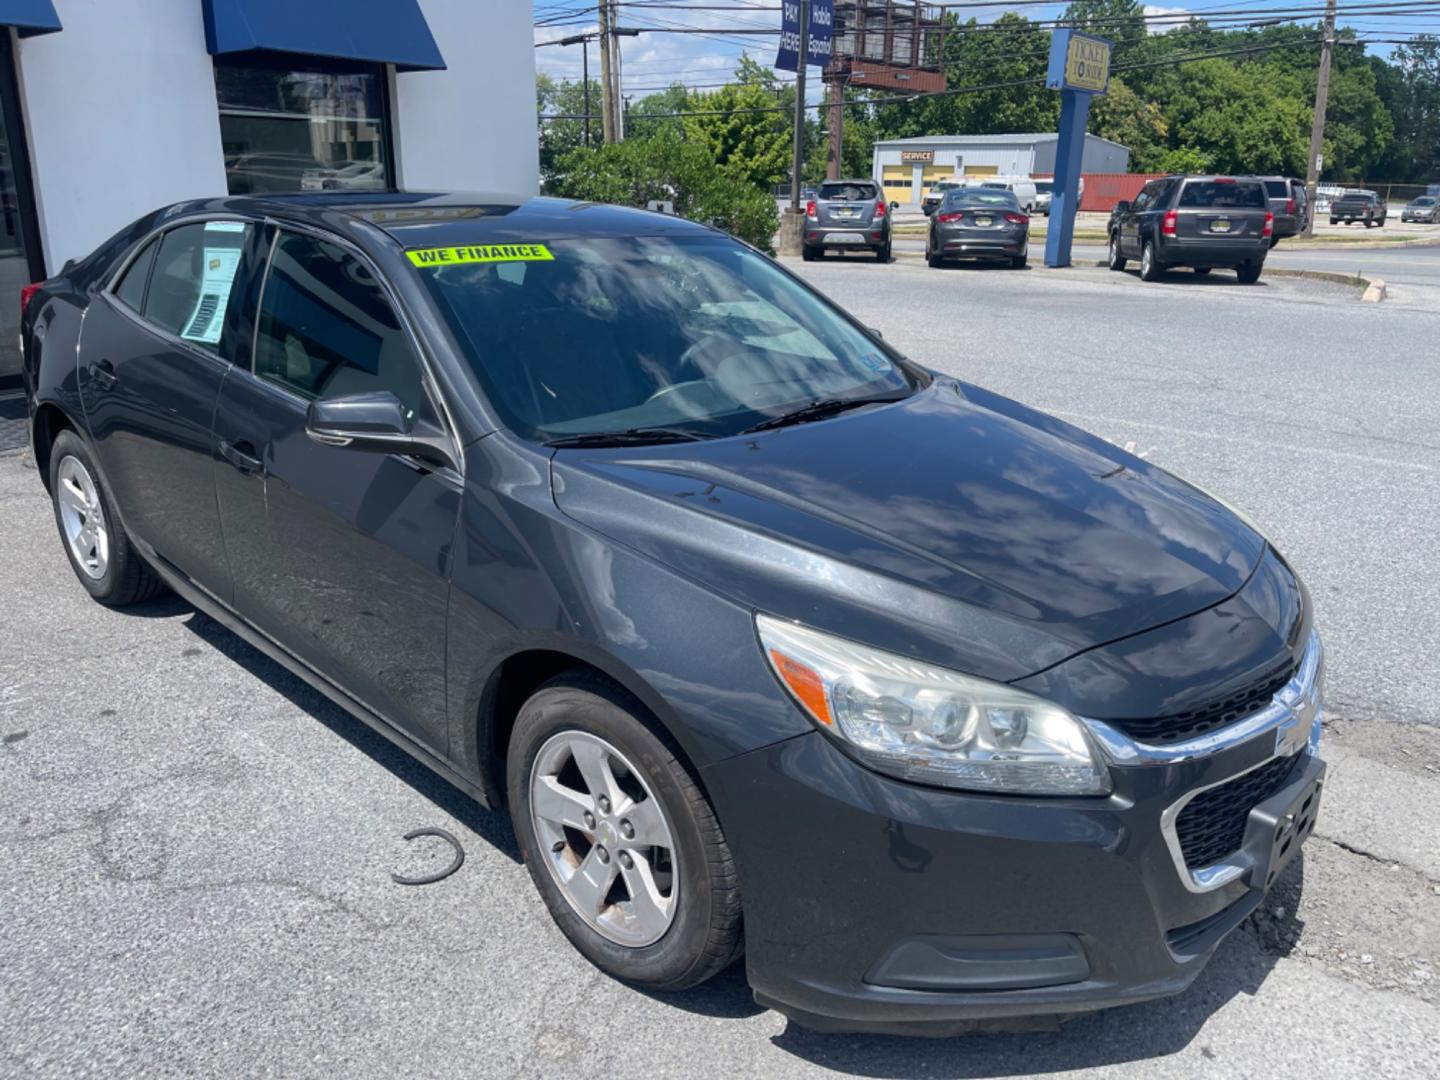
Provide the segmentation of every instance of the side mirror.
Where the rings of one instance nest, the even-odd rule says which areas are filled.
[[[1120,200],[1115,205],[1113,213],[1124,213],[1130,210],[1131,204],[1129,200]]]
[[[306,433],[314,441],[326,445],[373,452],[410,454],[428,461],[451,468],[456,468],[450,441],[444,433],[424,423],[414,424],[409,411],[391,391],[375,391],[320,399],[311,402],[307,412]]]

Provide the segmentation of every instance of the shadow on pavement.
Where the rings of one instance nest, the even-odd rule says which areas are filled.
[[[158,605],[172,605],[167,613],[194,612],[184,623],[187,629],[279,693],[296,706],[474,832],[479,837],[517,863],[522,860],[507,816],[487,809],[371,728],[219,623],[177,598],[154,602]],[[141,613],[151,604],[132,610]]]

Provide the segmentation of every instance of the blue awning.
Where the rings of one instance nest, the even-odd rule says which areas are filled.
[[[395,64],[398,70],[440,70],[446,65],[416,0],[202,0],[208,50],[211,55],[263,51]]]
[[[0,26],[14,26],[21,36],[27,36],[58,31],[63,28],[51,0],[0,0]]]

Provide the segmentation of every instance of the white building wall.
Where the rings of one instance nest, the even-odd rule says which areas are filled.
[[[539,191],[538,139],[535,118],[535,71],[531,5],[510,0],[421,0],[421,7],[447,65],[445,72],[401,72],[394,74],[397,177],[400,187],[412,190],[468,190],[529,195]]]
[[[226,189],[212,62],[206,50],[200,0],[54,0],[64,30],[18,40],[18,81],[31,154],[46,271],[54,274],[67,259],[84,256],[127,223],[158,206],[188,198],[225,195]]]

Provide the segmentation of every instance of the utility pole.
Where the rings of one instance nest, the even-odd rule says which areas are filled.
[[[598,6],[600,59],[601,69],[601,103],[603,140],[606,145],[615,142],[613,95],[611,77],[611,17],[610,0],[601,0]]]
[[[616,30],[619,19],[617,0],[608,0],[611,7],[610,20],[611,33],[610,46],[612,51],[611,62],[611,76],[614,83],[611,94],[612,106],[615,114],[612,123],[616,142],[624,139],[625,117],[623,101],[621,51],[619,37]]]
[[[588,51],[589,37],[581,34],[582,56],[583,100],[584,104],[584,144],[587,149],[592,147],[591,134],[591,101],[588,68]]]
[[[800,0],[800,20],[794,125],[793,165],[790,210],[792,214],[800,214],[801,173],[803,164],[806,76],[808,64],[810,0]]]
[[[1328,102],[1328,88],[1335,38],[1336,0],[1327,0],[1317,84],[1312,131],[1310,142],[1306,184],[1308,200],[1309,218],[1306,225],[1304,236],[1313,236],[1326,111]]]
[[[829,145],[827,155],[827,178],[831,180],[840,180],[843,161],[843,86],[838,76],[832,78],[828,86],[829,98]]]

